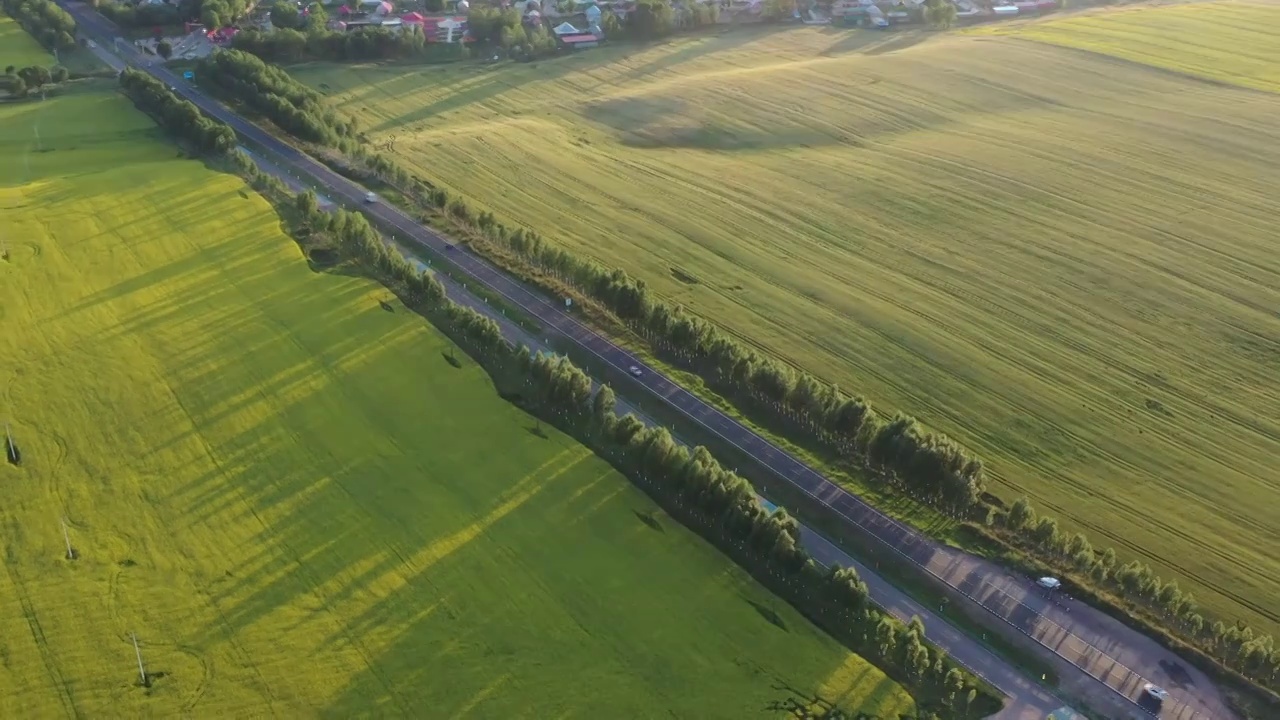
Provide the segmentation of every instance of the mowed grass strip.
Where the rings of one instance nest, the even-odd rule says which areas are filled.
[[[427,68],[313,65],[293,68],[417,171],[508,221],[530,226],[575,250],[636,274],[660,292],[771,352],[871,400],[883,411],[905,410],[966,443],[986,459],[995,491],[1009,500],[1026,493],[1041,510],[1089,533],[1095,544],[1149,560],[1216,614],[1277,630],[1280,560],[1271,550],[1280,534],[1274,459],[1280,452],[1280,395],[1275,384],[1280,276],[1272,235],[1280,176],[1280,98],[1224,87],[1050,45],[997,38],[803,28],[774,33],[735,32],[644,48],[622,47],[528,66]]]
[[[1146,6],[1100,11],[1008,28],[994,27],[981,30],[1095,52],[1198,77],[1265,91],[1280,92],[1280,2],[1220,2]]]
[[[12,261],[0,263],[0,416],[11,422],[23,463],[0,465],[5,568],[0,578],[0,717],[355,717],[738,717],[768,715],[769,703],[811,692],[880,718],[911,711],[914,703],[895,683],[821,633],[674,521],[588,450],[498,399],[487,377],[469,360],[456,370],[445,358],[449,342],[422,321],[363,278],[313,274],[267,204],[232,178],[185,159],[117,94],[82,94],[0,107],[0,208]],[[130,634],[136,631],[153,683],[139,688]],[[63,516],[80,559],[64,560]],[[639,516],[656,513],[657,530]]]

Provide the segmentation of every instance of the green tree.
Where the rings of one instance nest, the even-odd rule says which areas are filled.
[[[601,23],[601,27],[606,39],[613,40],[619,39],[624,33],[623,25],[616,14],[610,11],[607,11],[602,14]]]
[[[1011,507],[1007,517],[1007,527],[1015,532],[1019,532],[1036,523],[1036,514],[1025,495],[1016,500]]]
[[[30,90],[37,90],[51,81],[52,77],[49,70],[40,66],[28,66],[18,70],[17,74]]]
[[[167,60],[171,58],[173,50],[172,45],[166,40],[161,40],[156,46],[156,52],[162,59]]]
[[[1042,548],[1056,551],[1060,543],[1060,537],[1056,520],[1048,517],[1040,519],[1033,532],[1032,537],[1035,543]]]
[[[598,421],[602,421],[609,415],[615,412],[616,404],[616,397],[614,391],[607,385],[602,385],[598,390],[593,400],[593,415]]]
[[[640,40],[648,40],[657,39],[668,35],[674,30],[674,15],[672,7],[667,0],[642,0],[636,4],[634,11],[629,16],[627,23],[628,30],[633,37]]]
[[[303,19],[296,5],[288,0],[278,0],[270,7],[269,16],[272,26],[278,29],[300,29],[303,24]]]
[[[64,67],[60,65],[56,65],[49,68],[51,82],[56,83],[65,82],[69,77],[69,71]]]
[[[932,27],[940,29],[947,29],[953,26],[957,17],[957,10],[950,0],[926,0],[924,11],[924,18]]]
[[[1180,603],[1182,599],[1182,594],[1176,581],[1171,581],[1160,589],[1156,598],[1156,602],[1160,608],[1170,614],[1176,614]]]
[[[527,41],[527,35],[525,29],[520,25],[514,26],[504,26],[500,28],[498,44],[505,49],[509,50],[516,47],[525,45]]]
[[[1106,548],[1099,557],[1100,564],[1109,572],[1113,570],[1117,563],[1117,556],[1113,548]]]
[[[11,97],[20,98],[25,97],[28,92],[27,86],[24,80],[18,75],[9,76],[7,91]]]
[[[325,31],[329,18],[328,14],[323,5],[317,2],[310,5],[301,29],[310,34]]]
[[[307,190],[297,194],[295,200],[295,206],[302,216],[309,219],[315,217],[319,209],[317,195],[312,190]]]
[[[229,16],[222,13],[219,6],[214,4],[207,4],[201,9],[200,16],[200,22],[207,28],[219,28],[224,26],[225,22]]]
[[[774,22],[789,18],[793,16],[796,9],[795,0],[765,0],[762,7],[761,18],[767,21]]]

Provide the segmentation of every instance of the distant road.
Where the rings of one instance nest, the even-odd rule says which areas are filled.
[[[385,203],[364,204],[366,190],[233,112],[130,43],[119,40],[118,28],[83,3],[58,0],[78,21],[81,32],[119,55],[120,60],[151,73],[211,116],[228,124],[246,141],[271,155],[271,161],[293,174],[307,178],[338,204],[359,208],[391,231],[394,241],[414,244],[448,256],[459,270],[621,374],[634,366],[644,370],[634,382],[695,422],[886,545],[906,561],[912,561],[1074,666],[1097,683],[1075,683],[1072,688],[1114,708],[1114,717],[1145,717],[1133,702],[1149,680],[1173,693],[1160,717],[1169,720],[1226,720],[1233,717],[1209,680],[1146,637],[1085,605],[1061,605],[1040,595],[1026,578],[1013,578],[997,566],[938,543],[878,511],[744,425],[705,402],[565,312],[561,306],[532,291],[465,249],[446,250],[447,239]],[[990,666],[1004,684],[1015,687],[1022,674],[999,661]],[[961,634],[954,655],[971,651],[975,658],[991,655],[975,641]],[[936,624],[929,626],[934,640],[943,628]]]

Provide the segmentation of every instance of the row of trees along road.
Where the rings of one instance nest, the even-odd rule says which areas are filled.
[[[419,272],[393,248],[384,244],[362,214],[339,210],[332,213],[321,211],[312,192],[295,195],[294,208],[304,220],[308,235],[330,237],[344,255],[355,259],[413,308],[422,313],[463,346],[491,374],[503,395],[580,439],[634,481],[676,517],[714,543],[800,611],[911,690],[924,710],[923,718],[975,718],[992,711],[997,700],[982,689],[975,678],[925,641],[923,624],[917,619],[903,625],[870,602],[866,585],[852,569],[821,567],[801,547],[799,525],[785,510],[765,511],[748,481],[723,467],[705,447],[690,449],[677,443],[665,428],[648,427],[632,415],[616,416],[614,392],[606,385],[594,391],[590,378],[563,356],[540,354],[507,343],[495,321],[447,299],[443,286],[429,272]]]
[[[345,32],[326,29],[328,17],[322,5],[312,3],[303,14],[295,4],[280,0],[269,10],[274,32],[246,30],[234,37],[233,46],[267,61],[290,63],[307,60],[360,61],[397,59],[431,63],[450,62],[465,59],[471,54],[463,43],[428,43],[420,28],[408,26],[397,32],[374,28]],[[528,27],[517,10],[478,6],[468,12],[468,32],[481,48],[501,48],[514,57],[534,59],[553,55],[558,49],[554,38],[543,25]],[[648,0],[624,23],[611,13],[602,16],[602,29],[608,38],[645,40],[663,37],[679,29],[689,29],[715,24],[719,6],[697,3],[689,11],[676,15],[667,1]]]
[[[362,29],[348,32],[327,30],[322,19],[315,27],[316,15],[314,11],[306,20],[307,27],[303,29],[282,28],[271,32],[245,30],[237,34],[233,41],[234,48],[254,55],[266,61],[290,63],[306,60],[348,61],[405,60],[436,63],[466,59],[469,55],[469,49],[463,43],[428,43],[421,29],[415,26],[407,26],[400,33],[382,29]]]
[[[325,105],[322,96],[295,80],[280,68],[244,51],[229,49],[198,60],[196,67],[196,81],[208,92],[226,101],[245,107],[253,113],[265,118],[297,139],[323,147],[334,148],[359,161],[368,174],[379,180],[417,193],[424,186],[385,154],[368,150],[360,137],[355,119],[341,116]],[[343,168],[343,173],[350,174],[351,168]],[[333,158],[321,157],[328,162]]]
[[[843,394],[839,388],[754,351],[712,324],[652,295],[643,281],[632,278],[623,271],[607,269],[551,245],[539,234],[519,229],[511,231],[482,216],[477,222],[491,238],[502,242],[534,266],[596,300],[650,342],[663,358],[698,374],[714,389],[748,410],[750,415],[801,440],[817,441],[844,458],[880,471],[884,479],[910,492],[916,498],[961,516],[979,508],[985,481],[981,460],[949,438],[926,430],[913,418],[899,414],[885,420],[864,399]]]
[[[1021,531],[1009,532],[1009,513],[984,501],[985,475],[981,459],[946,436],[926,429],[916,419],[899,413],[885,418],[866,401],[754,350],[711,323],[657,297],[639,280],[567,252],[531,230],[506,227],[487,212],[474,213],[464,201],[439,188],[427,188],[386,155],[367,151],[357,139],[354,123],[323,111],[309,112],[327,131],[294,136],[333,147],[357,159],[371,176],[441,209],[463,231],[477,233],[505,249],[495,259],[510,268],[517,259],[527,280],[549,287],[540,277],[555,280],[554,290],[568,290],[594,300],[643,337],[662,359],[696,374],[754,421],[800,444],[824,447],[839,460],[871,473],[890,486],[944,512],[973,520],[984,533],[1074,578],[1077,591],[1144,632],[1173,636],[1204,654],[1200,667],[1213,672],[1215,665],[1240,671],[1248,681],[1273,687],[1279,682],[1268,668],[1275,651],[1262,663],[1259,648],[1274,648],[1272,638],[1244,628],[1239,632],[1250,636],[1249,660],[1242,660],[1233,645],[1217,642],[1204,631],[1196,633],[1194,620],[1183,622],[1160,612],[1148,622],[1108,599],[1113,596],[1136,605],[1147,605],[1140,587],[1099,579],[1101,573],[1071,573],[1090,557],[1090,568],[1117,554],[1113,549],[1092,548],[1083,534],[1047,542],[1028,541]],[[240,97],[236,88],[262,87],[277,93],[317,95],[279,70],[241,52],[219,53],[226,75],[213,90],[232,100]],[[263,114],[283,128],[290,115]],[[1215,628],[1212,618],[1202,617],[1201,627]],[[1162,589],[1171,583],[1151,576]]]
[[[428,43],[419,28],[411,26],[398,33],[380,29],[362,29],[350,32],[327,30],[327,17],[321,5],[311,5],[304,15],[291,3],[279,2],[270,10],[274,32],[243,31],[233,41],[234,47],[267,61],[291,63],[307,60],[354,61],[397,59],[424,62],[449,62],[464,59],[470,54],[463,43]],[[501,48],[517,58],[530,59],[550,56],[558,50],[555,40],[543,25],[531,27],[524,24],[519,11],[478,5],[468,12],[468,32],[481,48]],[[677,16],[667,2],[651,0],[641,4],[625,23],[609,12],[602,17],[602,29],[608,38],[645,40],[663,37],[680,28],[690,29],[716,23],[718,6],[698,3],[690,10]]]
[[[189,21],[202,23],[206,28],[218,28],[226,26],[244,18],[253,4],[253,0],[178,0],[171,2],[153,3],[110,0],[89,0],[100,13],[123,27],[150,27],[181,24]]]
[[[202,152],[219,155],[227,154],[236,148],[237,140],[234,131],[227,125],[204,116],[194,104],[177,96],[160,81],[148,74],[127,67],[120,75],[119,80],[123,92],[144,112],[151,116],[167,131],[189,143]]]
[[[50,0],[0,0],[0,6],[47,49],[54,50],[63,50],[75,47],[76,22],[69,14]]]
[[[257,113],[265,116],[284,131],[305,141],[340,148],[355,147],[356,124],[353,119],[343,119],[324,103],[322,96],[292,79],[285,71],[250,54],[234,50],[212,53],[198,61],[195,74],[197,82],[221,97],[244,104]]]
[[[1021,498],[1013,504],[1000,524],[1000,530],[1012,537],[1013,542],[1023,549],[1035,549],[1038,556],[1052,558],[1065,576],[1075,579],[1086,579],[1095,587],[1104,589],[1133,603],[1168,626],[1176,629],[1227,667],[1260,684],[1276,688],[1280,678],[1280,648],[1276,647],[1272,636],[1256,632],[1242,621],[1231,624],[1206,620],[1191,592],[1183,592],[1176,581],[1163,581],[1148,565],[1135,560],[1121,565],[1114,550],[1110,548],[1097,552],[1082,533],[1068,534],[1061,532],[1054,518],[1039,516],[1026,498]]]

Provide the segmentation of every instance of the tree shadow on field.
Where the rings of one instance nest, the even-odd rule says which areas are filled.
[[[326,682],[359,684],[351,703],[367,709],[370,698],[409,717],[422,707],[435,707],[421,694],[451,694],[449,688],[477,683],[485,688],[501,675],[504,653],[493,647],[494,665],[474,673],[448,672],[451,654],[495,641],[486,631],[491,623],[528,622],[528,617],[500,617],[492,607],[473,612],[475,598],[467,595],[475,574],[519,575],[518,567],[495,571],[493,557],[500,554],[488,537],[514,531],[529,545],[537,544],[526,532],[545,527],[544,511],[529,509],[530,503],[548,491],[563,499],[573,488],[571,470],[590,455],[559,436],[544,467],[507,472],[514,464],[503,462],[492,472],[465,472],[464,467],[477,463],[473,453],[449,451],[492,435],[492,421],[484,415],[426,423],[435,429],[423,435],[421,422],[411,425],[369,411],[345,420],[303,428],[289,421],[290,428],[327,450],[334,462],[315,465],[296,457],[297,445],[269,441],[262,427],[249,428],[224,446],[231,458],[223,466],[181,489],[173,499],[197,522],[218,525],[218,519],[238,514],[247,500],[257,516],[275,518],[254,542],[252,554],[228,570],[234,578],[214,588],[226,627],[208,629],[210,642],[229,628],[234,633],[270,625],[278,610],[323,605],[325,613],[290,625],[289,633],[309,634],[319,642],[319,652],[340,654],[353,649],[377,663],[366,675],[326,677]],[[370,448],[354,442],[342,448],[336,438],[361,425],[387,439]],[[400,361],[388,359],[369,368],[365,374],[378,377],[404,368]],[[315,410],[297,406],[282,412],[290,419],[315,416]],[[432,411],[406,397],[413,410],[396,414],[424,417]],[[299,401],[301,406],[328,404],[321,394]],[[370,594],[369,587],[398,587],[395,592]],[[421,640],[401,637],[415,627]]]
[[[148,233],[122,233],[130,238],[161,237],[170,225],[186,226],[194,219],[205,225],[224,228],[225,192],[211,193],[208,185],[172,179],[162,174],[129,187],[129,202],[123,206],[119,201],[120,189],[102,179],[103,169],[113,169],[103,163],[94,146],[103,145],[114,150],[127,138],[135,135],[149,143],[167,141],[159,130],[147,129],[110,136],[106,141],[97,136],[89,124],[83,136],[64,137],[59,146],[46,146],[43,151],[32,150],[29,159],[34,180],[23,189],[28,204],[46,206],[65,205],[75,214],[81,205],[107,209],[107,218],[98,213],[94,219],[99,222],[110,218],[110,212],[116,208],[148,207],[152,209],[179,208],[182,217],[166,217],[161,213],[135,213],[135,218],[111,229],[119,231],[132,225],[147,224],[155,230]],[[137,175],[126,173],[122,177],[128,182]],[[110,197],[110,202],[93,202],[100,197]],[[78,151],[93,151],[86,156],[74,154]],[[83,163],[73,162],[74,158],[84,158]]]
[[[665,532],[665,530],[657,518],[655,511],[641,512],[643,511],[633,509],[632,512],[637,518],[649,528],[658,532]]]
[[[56,349],[59,354],[94,354],[98,345],[143,337],[177,388],[200,388],[199,396],[218,398],[201,416],[204,423],[215,424],[267,399],[289,397],[313,385],[332,368],[359,368],[374,353],[397,353],[412,339],[412,333],[398,332],[419,321],[385,313],[378,305],[361,301],[377,291],[371,281],[334,280],[310,273],[299,258],[281,257],[281,245],[236,237],[193,249],[188,256],[123,280],[46,319],[52,336],[77,339]],[[148,450],[156,455],[193,435],[185,399],[164,422],[176,430],[172,436],[157,440]],[[118,322],[85,332],[80,312],[103,305],[111,307],[109,316]],[[228,365],[252,365],[259,392],[247,393],[235,385],[244,381],[242,373],[228,372]],[[63,323],[69,327],[65,334],[57,329]]]
[[[475,362],[438,380],[415,360],[451,347],[443,336],[411,327],[423,320],[405,313],[388,313],[369,300],[384,292],[367,281],[312,274],[299,254],[282,260],[276,243],[237,236],[200,245],[192,254],[95,292],[74,307],[108,304],[119,322],[95,336],[142,341],[163,372],[174,416],[155,418],[156,426],[176,428],[163,444],[190,443],[168,463],[195,456],[206,470],[197,476],[157,465],[141,438],[130,441],[128,464],[147,469],[148,493],[187,528],[203,528],[212,578],[203,589],[218,609],[220,622],[191,630],[190,644],[241,642],[254,645],[255,672],[298,685],[299,652],[324,657],[305,671],[334,691],[320,714],[349,718],[376,707],[412,717],[427,707],[445,717],[469,712],[492,716],[512,709],[552,717],[582,684],[572,658],[612,658],[611,651],[575,624],[579,598],[613,587],[596,579],[614,571],[643,589],[646,575],[632,570],[636,524],[627,514],[639,500],[638,492],[578,445],[548,426],[547,438],[532,438],[522,427],[535,421],[502,402]],[[657,627],[688,598],[614,595],[595,601],[614,612],[617,625],[641,614],[642,626]],[[600,697],[586,710],[609,717],[611,697]],[[57,322],[83,322],[81,315],[70,311]],[[621,528],[619,541],[598,528]],[[528,696],[530,686],[553,690]]]
[[[866,29],[840,28],[829,26],[824,30],[824,35],[835,38],[835,42],[823,49],[817,54],[823,57],[835,57],[852,53],[875,56],[911,47],[929,38],[927,34],[917,31],[898,31],[887,33]]]
[[[785,632],[790,632],[785,622],[776,610],[751,599],[746,599],[746,602],[767,622],[777,628]]]
[[[931,35],[922,30],[915,30],[907,32],[894,32],[886,42],[879,43],[861,50],[861,54],[869,56],[876,56],[908,49],[929,39]]]
[[[380,133],[415,125],[422,121],[451,111],[482,104],[492,100],[500,102],[500,96],[507,91],[523,89],[528,82],[536,81],[542,83],[553,81],[571,72],[587,72],[590,68],[582,68],[577,56],[566,56],[536,63],[536,75],[534,68],[512,67],[505,65],[488,69],[481,74],[464,76],[465,80],[440,88],[446,91],[439,99],[398,117],[387,119],[369,129],[371,133]],[[350,103],[354,106],[364,106],[371,102],[377,103],[379,97],[392,89],[381,85],[371,88]],[[405,92],[412,93],[413,88],[406,88]],[[406,69],[406,74],[417,72]]]
[[[817,147],[850,142],[854,138],[834,135],[826,131],[802,126],[774,127],[767,131],[729,126],[715,122],[699,120],[691,102],[679,97],[665,96],[632,96],[591,103],[581,113],[592,122],[609,127],[615,131],[621,144],[638,149],[693,149],[715,151],[759,151],[792,147]]]
[[[769,131],[747,131],[720,127],[710,124],[702,124],[679,127],[642,128],[621,139],[621,144],[638,149],[691,149],[726,152],[741,152],[775,150],[795,147],[810,148],[842,144],[849,140],[820,131],[799,127]]]
[[[638,557],[631,514],[642,496],[583,447],[548,426],[546,441],[524,432],[534,419],[513,410],[499,399],[472,362],[465,381],[452,374],[438,383],[406,370],[405,352],[376,350],[359,372],[329,377],[327,388],[274,401],[271,412],[250,411],[260,423],[219,422],[238,431],[222,437],[202,432],[219,465],[161,497],[189,526],[236,529],[240,553],[207,589],[220,612],[219,624],[195,631],[192,645],[251,635],[257,648],[254,660],[264,674],[296,671],[299,653],[323,658],[306,682],[321,682],[336,689],[318,715],[350,718],[376,706],[389,714],[414,716],[429,707],[433,716],[528,714],[552,718],[571,696],[587,715],[612,716],[614,697],[581,695],[582,673],[603,662],[608,677],[623,669],[608,639],[595,637],[607,627],[658,627],[690,602],[677,593],[635,596],[655,571]],[[193,418],[218,414],[218,397],[186,404]],[[448,341],[436,336],[434,352]]]
[[[207,273],[211,263],[225,267],[230,271],[257,267],[251,258],[244,259],[234,265],[230,265],[236,254],[236,249],[228,244],[220,244],[192,254],[181,261],[154,268],[91,294],[59,314],[58,319],[65,319],[96,307],[102,304],[117,301],[127,296],[148,291],[162,285],[167,285],[181,279]]]
[[[650,77],[657,73],[710,54],[728,51],[775,33],[787,31],[776,26],[759,25],[747,27],[738,27],[719,29],[695,39],[681,38],[670,40],[660,45],[646,45],[637,49],[635,53],[653,53],[656,49],[668,44],[679,43],[684,44],[680,49],[666,53],[626,71],[622,77],[622,81],[631,81]]]

